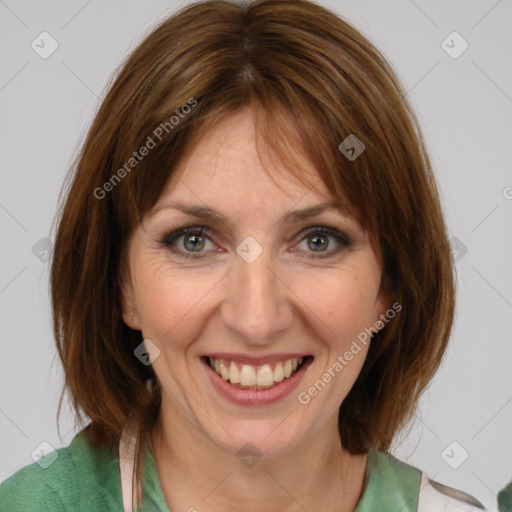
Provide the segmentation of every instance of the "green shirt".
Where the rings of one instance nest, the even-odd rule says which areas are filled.
[[[123,511],[118,455],[107,451],[91,444],[80,431],[69,445],[46,455],[37,462],[24,467],[0,485],[0,512],[68,512]],[[398,460],[387,454],[369,450],[364,491],[355,512],[398,512],[416,512],[421,474],[419,470]],[[149,446],[144,461],[143,487],[144,491],[142,511],[147,512],[170,512],[161,487],[151,448]]]

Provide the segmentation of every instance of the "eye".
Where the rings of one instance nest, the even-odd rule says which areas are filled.
[[[196,259],[203,257],[205,252],[208,252],[202,250],[210,243],[214,251],[217,246],[205,234],[209,232],[208,228],[201,226],[195,226],[191,227],[186,227],[178,229],[164,236],[160,241],[161,245],[167,247],[175,254],[183,258]]]
[[[300,234],[301,238],[301,242],[298,246],[305,243],[305,248],[303,251],[313,253],[306,256],[306,258],[325,258],[333,256],[337,254],[344,249],[352,247],[353,243],[352,239],[347,235],[333,228],[325,227],[316,227]],[[334,249],[328,250],[333,245]]]
[[[334,228],[326,227],[315,227],[302,232],[295,238],[300,240],[300,243],[292,249],[292,252],[296,252],[299,246],[299,251],[311,254],[302,257],[312,259],[319,259],[331,257],[337,254],[343,250],[352,247],[353,241],[349,236]],[[218,246],[211,240],[212,234],[210,229],[203,226],[192,226],[188,227],[179,228],[164,236],[160,240],[160,245],[167,248],[173,253],[180,257],[190,259],[197,259],[204,258],[208,252],[208,244],[211,244],[210,250],[217,252]]]

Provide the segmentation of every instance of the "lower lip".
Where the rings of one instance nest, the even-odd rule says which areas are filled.
[[[202,358],[201,361],[211,382],[217,391],[223,396],[234,403],[240,405],[262,405],[274,403],[289,395],[299,384],[313,361],[312,357],[308,357],[299,370],[290,377],[276,384],[272,388],[261,390],[247,390],[236,388],[223,379],[216,371],[211,368],[207,362]]]

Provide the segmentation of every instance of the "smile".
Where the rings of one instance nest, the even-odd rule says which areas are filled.
[[[208,357],[208,362],[211,368],[215,370],[223,379],[239,389],[254,389],[258,390],[271,388],[277,383],[289,378],[300,368],[303,362],[303,357],[296,357],[273,363],[256,366],[249,364],[243,364],[228,360]]]
[[[246,357],[237,357],[224,354],[214,355],[200,357],[212,385],[222,396],[239,405],[261,405],[273,403],[290,394],[299,384],[314,359],[312,355],[294,355],[294,357],[274,357],[251,361]]]

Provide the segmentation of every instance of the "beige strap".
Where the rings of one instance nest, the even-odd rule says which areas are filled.
[[[119,445],[119,464],[121,488],[124,512],[133,512],[133,479],[134,467],[135,445],[136,437],[132,429],[131,431],[126,425],[122,433]]]
[[[422,472],[419,495],[418,508],[418,512],[480,512],[485,509],[483,505],[471,496],[463,492],[444,485],[429,479],[426,474]]]

